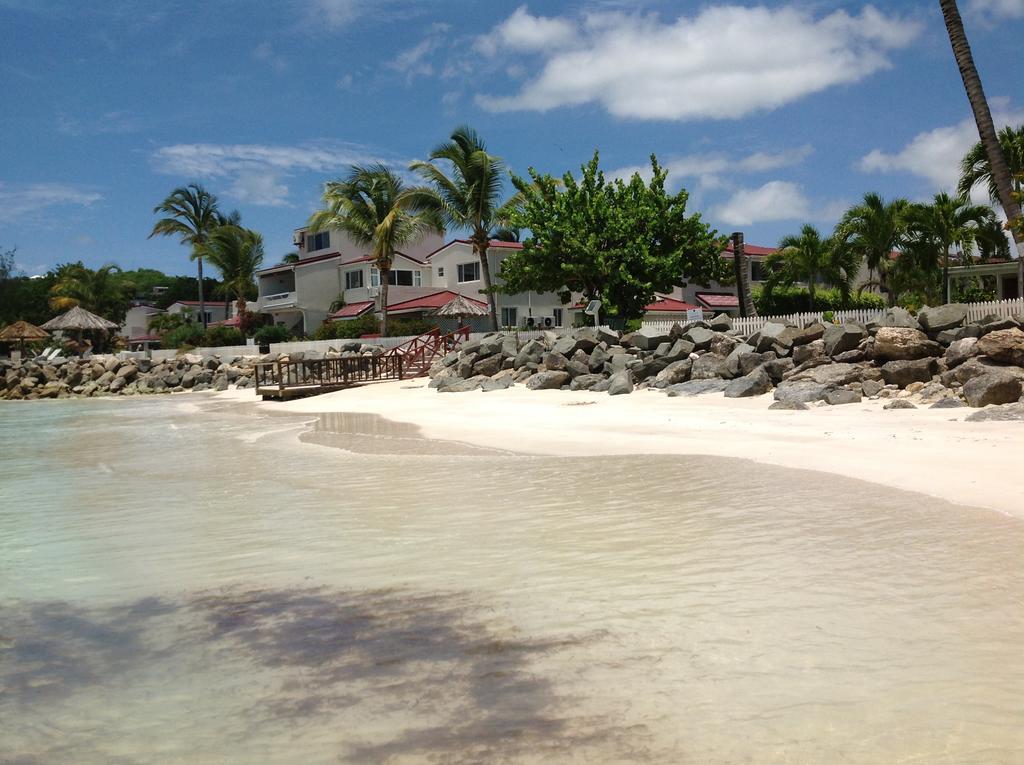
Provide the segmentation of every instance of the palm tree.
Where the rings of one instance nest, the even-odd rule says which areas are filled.
[[[936,194],[931,204],[913,204],[906,211],[907,227],[907,242],[918,264],[925,270],[937,269],[941,263],[942,277],[941,283],[943,298],[947,303],[950,299],[949,276],[950,250],[957,248],[960,261],[964,263],[964,253],[968,252],[973,244],[978,230],[992,215],[991,209],[983,205],[973,205],[966,197],[953,197],[944,192]]]
[[[429,232],[442,230],[441,218],[435,210],[425,207],[422,189],[407,188],[397,174],[381,163],[369,166],[352,166],[344,179],[327,183],[322,197],[323,208],[312,215],[308,224],[313,232],[333,227],[344,231],[355,243],[371,247],[371,256],[380,275],[381,301],[381,334],[386,335],[387,329],[389,276],[396,251],[404,245],[418,241]]]
[[[886,285],[886,276],[890,263],[890,256],[903,239],[906,230],[905,213],[909,203],[904,199],[897,199],[887,202],[877,193],[872,192],[864,195],[863,201],[846,212],[836,227],[835,241],[838,248],[860,258],[867,266],[872,275],[877,274],[879,287],[889,295],[890,305],[894,304],[894,296]]]
[[[441,144],[432,151],[428,161],[415,161],[409,166],[431,185],[428,200],[440,213],[445,224],[452,228],[461,228],[469,230],[469,239],[480,263],[483,291],[487,296],[492,329],[498,331],[496,300],[492,290],[492,282],[487,252],[491,239],[500,233],[508,233],[503,225],[513,201],[508,201],[503,205],[500,201],[505,165],[502,159],[488,153],[481,137],[469,126],[459,126],[452,134],[449,141]],[[449,173],[434,163],[438,161],[448,162]]]
[[[957,191],[960,195],[967,195],[976,185],[984,184],[993,204],[1000,204],[999,194],[984,145],[979,141],[966,153],[961,162],[961,173]],[[1015,176],[1011,181],[1012,189],[1019,193],[1024,185],[1024,123],[1016,128],[1009,126],[1002,128],[996,135],[1011,174]]]
[[[79,306],[96,314],[117,322],[123,321],[134,287],[122,277],[120,268],[113,264],[106,264],[95,270],[89,269],[81,263],[73,263],[59,267],[57,279],[50,291],[50,308],[59,311],[65,311],[75,306]]]
[[[256,273],[262,264],[264,256],[263,240],[260,234],[252,230],[229,224],[214,229],[203,247],[203,256],[220,271],[226,295],[235,295],[237,311],[240,316],[246,310],[246,294],[250,292],[255,280]]]
[[[157,235],[168,236],[178,236],[181,242],[191,247],[190,257],[198,263],[199,304],[200,316],[205,328],[206,319],[203,284],[203,249],[213,230],[226,223],[237,222],[237,212],[226,218],[220,214],[216,197],[200,185],[195,183],[174,189],[165,200],[154,208],[154,213],[163,213],[167,215],[155,224],[149,238]]]
[[[963,26],[956,0],[939,0],[951,45],[978,128],[980,140],[988,160],[992,184],[1008,221],[1008,225],[1013,234],[1018,256],[1018,290],[1024,296],[1024,232],[1020,223],[1022,216],[1021,207],[1013,192],[1013,184],[1007,158],[1004,154],[995,130],[990,111]]]
[[[292,251],[283,256],[281,263],[284,264],[294,264],[300,262],[300,254],[296,251]]]
[[[789,235],[780,240],[778,250],[766,259],[767,276],[764,287],[765,292],[769,293],[780,285],[790,286],[802,282],[807,284],[809,309],[813,311],[817,283],[822,282],[831,283],[838,289],[843,297],[844,304],[848,301],[856,273],[861,261],[861,257],[850,249],[837,248],[833,239],[823,239],[820,233],[814,226],[807,224],[802,227],[800,235]]]

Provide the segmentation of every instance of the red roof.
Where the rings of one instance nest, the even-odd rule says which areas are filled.
[[[685,313],[686,311],[700,308],[700,306],[691,304],[665,296],[656,296],[656,300],[645,307],[645,312],[670,312]]]
[[[295,267],[309,264],[335,258],[341,257],[342,252],[334,252],[298,260],[293,263],[284,263],[265,269],[255,272],[259,275],[271,273],[285,270],[289,270]]]
[[[160,341],[161,337],[158,335],[151,334],[149,335],[145,335],[133,337],[129,338],[129,342],[151,342]]]
[[[240,327],[241,323],[241,316],[235,316],[225,320],[211,323],[210,326]]]
[[[524,244],[517,242],[510,242],[498,240],[489,240],[488,249],[522,249]],[[445,249],[456,243],[471,245],[470,240],[464,239],[453,239],[432,252],[425,256],[426,260],[430,260],[435,255]]]
[[[777,248],[767,247],[744,243],[744,251],[745,255],[762,256],[770,255],[776,252]],[[725,257],[731,257],[733,254],[733,243],[729,242],[722,254]]]
[[[370,309],[375,305],[375,301],[365,301],[361,302],[357,302],[346,305],[334,313],[330,314],[329,319],[336,319],[353,318],[358,316]]]
[[[178,304],[190,306],[199,306],[201,301],[195,300],[176,300],[170,305]],[[223,307],[223,300],[203,300],[205,307]]]
[[[389,305],[388,312],[392,313],[422,311],[440,308],[456,297],[458,293],[448,290],[444,290],[439,292]],[[488,307],[487,303],[464,296],[468,300],[484,308]]]
[[[726,294],[704,293],[696,293],[697,299],[706,306],[710,308],[739,308],[739,301],[737,295]]]

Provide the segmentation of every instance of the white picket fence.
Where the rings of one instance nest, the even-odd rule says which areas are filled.
[[[746,335],[759,331],[764,325],[771,322],[793,325],[803,327],[816,322],[824,321],[823,312],[805,312],[779,316],[760,316],[732,319],[732,327]],[[1021,318],[1024,313],[1024,299],[1012,299],[1010,300],[981,302],[968,304],[968,321],[976,321],[988,315]],[[831,321],[835,323],[851,322],[866,323],[880,318],[884,309],[860,309],[854,310],[832,312]],[[677,322],[660,320],[662,321],[644,321],[642,327],[667,332]]]

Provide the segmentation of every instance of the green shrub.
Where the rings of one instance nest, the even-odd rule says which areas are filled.
[[[807,289],[797,287],[777,288],[769,295],[765,296],[763,288],[757,286],[753,291],[753,298],[758,314],[765,316],[784,315],[810,311]],[[852,293],[848,301],[844,304],[838,289],[817,289],[815,293],[814,311],[834,311],[860,309],[884,309],[888,304],[882,296],[866,292],[858,296],[856,292]]]
[[[204,332],[202,326],[194,323],[186,323],[170,330],[163,335],[161,339],[161,344],[163,348],[170,349],[177,349],[187,346],[194,347],[202,344],[204,337]]]
[[[291,339],[291,334],[286,327],[279,325],[267,325],[257,329],[253,336],[256,343],[260,345],[264,345],[274,343],[286,342]]]
[[[387,335],[392,337],[399,336],[415,336],[420,335],[438,327],[438,321],[434,318],[426,318],[422,319],[412,318],[405,319],[397,318],[389,318]]]
[[[354,339],[366,334],[375,334],[380,328],[377,320],[371,312],[350,320],[339,320],[326,322],[319,327],[314,334],[314,338],[318,340],[341,339]]]
[[[207,328],[202,344],[209,347],[244,345],[245,339],[241,332],[233,327],[215,326]]]

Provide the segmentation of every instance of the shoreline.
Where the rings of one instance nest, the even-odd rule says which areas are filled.
[[[336,413],[377,414],[390,421],[416,425],[424,437],[540,456],[703,455],[744,459],[763,464],[843,476],[1024,519],[1024,503],[1020,495],[1020,456],[1024,454],[1024,427],[1014,422],[963,422],[973,409],[883,410],[884,400],[837,406],[814,407],[805,411],[768,410],[772,395],[728,400],[720,393],[689,397],[669,397],[654,391],[637,391],[633,395],[613,397],[586,391],[532,391],[520,386],[485,393],[439,394],[424,378],[368,385],[288,402],[259,402],[251,390],[220,392],[211,398],[251,404],[263,410],[312,415]]]

